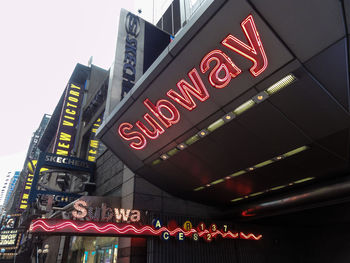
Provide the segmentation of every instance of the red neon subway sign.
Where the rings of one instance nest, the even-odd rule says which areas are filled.
[[[202,80],[201,75],[208,74],[208,81],[213,88],[222,89],[226,87],[232,79],[236,78],[242,71],[231,59],[228,54],[221,50],[216,49],[211,51],[203,57],[199,65],[199,71],[195,67],[187,74],[190,81],[182,79],[176,83],[177,89],[171,89],[166,92],[167,99],[161,99],[154,103],[147,97],[143,103],[149,112],[143,115],[143,119],[133,124],[126,122],[120,124],[118,128],[118,133],[122,139],[128,142],[130,147],[136,150],[141,150],[145,148],[148,140],[155,140],[169,128],[179,122],[181,118],[180,113],[177,107],[181,107],[189,111],[193,110],[199,105],[198,103],[204,102],[210,98],[210,95]],[[241,22],[242,30],[247,40],[248,44],[230,34],[226,38],[222,40],[221,44],[231,52],[236,53],[249,60],[254,64],[249,70],[252,76],[256,77],[265,71],[268,65],[268,61],[258,32],[252,15],[250,15]]]
[[[76,234],[92,234],[107,235],[130,236],[161,236],[163,232],[168,232],[170,236],[175,236],[179,233],[183,233],[184,236],[189,237],[196,233],[200,237],[206,238],[205,237],[208,233],[214,238],[219,236],[225,239],[233,239],[258,240],[262,239],[262,234],[256,235],[252,233],[234,232],[228,231],[224,232],[217,229],[214,231],[210,231],[206,229],[197,231],[193,228],[185,232],[182,228],[177,227],[177,228],[171,230],[167,227],[163,227],[156,229],[152,226],[146,225],[144,226],[128,224],[121,224],[102,222],[104,223],[82,221],[66,220],[58,219],[53,222],[49,219],[37,219],[32,221],[29,230],[30,233],[45,234],[65,234],[69,233]]]

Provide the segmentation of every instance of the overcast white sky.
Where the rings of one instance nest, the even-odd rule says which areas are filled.
[[[153,0],[135,0],[131,1],[107,0],[15,0],[13,1],[0,1],[0,83],[1,87],[0,118],[0,186],[9,171],[21,170],[25,156],[32,134],[38,127],[42,117],[46,112],[51,115],[59,99],[76,64],[80,63],[86,65],[90,56],[93,56],[93,64],[108,69],[112,63],[114,57],[119,17],[119,11],[121,7],[136,13],[138,9],[142,9],[142,16],[152,22],[152,8]]]

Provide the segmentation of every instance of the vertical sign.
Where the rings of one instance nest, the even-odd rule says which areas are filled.
[[[20,212],[24,211],[28,206],[28,202],[30,191],[32,187],[33,178],[34,176],[34,172],[37,162],[37,160],[29,160],[27,166],[27,172],[23,188],[21,192],[21,196],[20,201],[17,208]]]
[[[69,83],[67,87],[59,123],[54,145],[54,153],[60,155],[69,156],[73,149],[75,136],[79,122],[79,114],[83,98],[83,89],[82,87],[72,83]]]
[[[115,57],[115,60],[110,69],[110,72],[107,98],[104,118],[108,117],[119,102],[131,89],[144,73],[148,69],[170,42],[170,35],[148,22],[126,10],[122,9],[121,8],[119,24]]]
[[[23,188],[22,188],[20,201],[17,207],[17,210],[21,212],[23,212],[28,206],[29,196],[33,186],[34,174],[37,164],[37,160],[29,160],[27,164],[27,173],[24,184]],[[39,172],[43,172],[49,170],[46,168],[41,168]]]
[[[101,125],[102,117],[101,115],[93,124],[91,130],[88,147],[87,156],[87,160],[93,162],[97,161],[96,160],[96,158],[99,152],[99,148],[100,142],[96,137],[96,132],[100,125]]]
[[[137,80],[143,75],[144,32],[145,24],[144,20],[126,10],[121,9],[120,16],[115,59],[114,63],[110,69],[110,73],[108,93],[106,104],[105,116],[108,116],[123,97],[133,86]]]

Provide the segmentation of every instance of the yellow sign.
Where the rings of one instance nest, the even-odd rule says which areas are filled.
[[[98,154],[99,146],[99,140],[95,139],[95,135],[97,130],[101,124],[101,118],[98,118],[94,123],[91,129],[91,133],[90,138],[88,149],[88,155],[87,157],[88,161],[95,162]]]
[[[191,222],[190,221],[186,221],[183,225],[183,229],[186,231],[190,231],[191,230],[193,226]]]
[[[76,132],[76,127],[79,121],[79,114],[82,100],[83,96],[83,92],[80,87],[70,83],[68,87],[66,92],[66,96],[63,107],[61,115],[61,119],[59,125],[54,145],[54,153],[60,155],[69,156],[73,149],[75,136]]]
[[[34,177],[34,173],[36,168],[37,162],[37,160],[30,160],[27,165],[28,171],[29,172],[26,178],[24,188],[22,192],[22,195],[19,207],[20,210],[24,210],[27,208],[28,204],[29,194],[32,187]],[[41,172],[48,170],[47,168],[41,168],[40,171]]]
[[[0,246],[12,246],[16,245],[16,243],[18,232],[17,230],[9,230],[7,231],[1,231],[0,236]]]

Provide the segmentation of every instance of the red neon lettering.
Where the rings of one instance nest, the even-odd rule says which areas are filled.
[[[49,220],[41,219],[37,219],[32,221],[29,228],[29,232],[33,233],[38,232],[49,232],[53,233],[58,232],[64,232],[68,230],[84,233],[89,233],[93,232],[110,234],[112,233],[122,235],[133,235],[156,236],[160,236],[164,231],[168,232],[170,236],[175,236],[179,233],[183,233],[187,237],[191,236],[196,233],[200,237],[207,239],[209,232],[208,230],[199,230],[198,233],[195,229],[191,229],[188,231],[184,231],[180,228],[170,229],[166,227],[163,227],[156,229],[148,225],[143,226],[130,224],[123,224],[101,223],[97,224],[93,222],[79,223],[77,221],[67,220],[59,220],[59,222],[51,225]],[[233,232],[229,231],[226,233],[217,230],[209,235],[212,237],[220,236],[226,239],[234,239],[241,238],[239,239],[259,240],[263,237],[261,234],[257,235],[250,233],[246,234],[243,232]],[[118,211],[119,222],[124,217],[125,211]],[[138,210],[133,210],[132,212]]]
[[[167,128],[171,127],[174,124],[178,123],[180,119],[180,114],[176,107],[170,101],[166,100],[158,100],[155,106],[149,99],[144,100],[144,105],[161,121],[163,125]],[[162,109],[165,109],[169,114],[170,112],[170,116],[165,115],[162,111]]]
[[[145,124],[138,120],[135,125],[139,128],[141,132],[131,131],[133,125],[129,123],[124,123],[120,125],[118,130],[121,137],[125,140],[132,141],[129,145],[133,148],[139,150],[144,148],[147,142],[145,138],[155,139],[165,132],[165,129],[170,127],[180,121],[180,112],[170,100],[161,99],[154,105],[148,98],[142,103],[152,112],[156,118],[147,113],[144,116]],[[253,62],[253,64],[250,69],[250,73],[256,77],[266,70],[268,62],[263,46],[252,15],[250,15],[241,22],[241,26],[247,40],[248,45],[230,34],[220,43],[226,47]],[[203,74],[210,70],[208,80],[213,87],[219,89],[225,88],[229,84],[232,79],[236,77],[242,72],[240,68],[236,66],[228,55],[219,49],[215,49],[204,56],[199,66],[200,70]],[[210,96],[196,68],[195,67],[187,74],[191,82],[187,82],[184,78],[177,82],[178,91],[171,89],[166,93],[168,97],[186,109],[190,111],[194,110],[197,106],[194,97],[203,102],[207,100]]]
[[[125,140],[128,141],[135,140],[137,141],[134,141],[129,144],[130,146],[131,147],[137,150],[141,150],[142,149],[146,146],[147,142],[145,137],[139,132],[135,131],[130,131],[133,127],[133,125],[129,123],[123,123],[119,125],[118,132],[121,137]]]
[[[210,67],[210,63],[215,60],[216,64],[210,73],[208,79],[212,86],[219,89],[226,87],[231,80],[231,78],[235,78],[237,76],[242,72],[232,61],[225,53],[219,50],[213,50],[204,57],[201,62],[200,65],[201,72],[204,73],[208,71]],[[219,77],[221,73],[225,73],[223,77]]]
[[[87,215],[87,209],[86,211],[87,203],[85,201],[81,200],[77,200],[74,204],[74,207],[76,211],[73,211],[72,214],[73,217],[76,218],[80,219],[83,218]]]
[[[157,139],[160,134],[164,133],[164,130],[148,113],[144,115],[144,118],[151,127],[152,127],[153,131],[150,131],[141,121],[137,121],[136,124],[137,127],[148,137],[152,139]]]
[[[127,221],[131,210],[129,209],[122,209],[114,208],[115,214],[116,222],[125,221],[125,222]]]
[[[195,88],[183,79],[178,82],[177,85],[182,95],[182,96],[176,92],[172,89],[171,89],[167,92],[167,96],[168,96],[175,101],[185,108],[191,111],[197,106],[190,94],[190,93],[195,97],[202,102],[208,99],[209,98],[209,94],[202,81],[196,69],[194,67],[188,74],[189,77],[193,84],[194,84]]]
[[[253,19],[252,15],[250,15],[240,24],[246,37],[249,42],[250,46],[246,44],[232,35],[228,35],[222,42],[223,45],[236,52],[242,56],[250,60],[254,63],[250,70],[251,74],[256,77],[259,75],[267,68],[268,62],[265,52]]]

